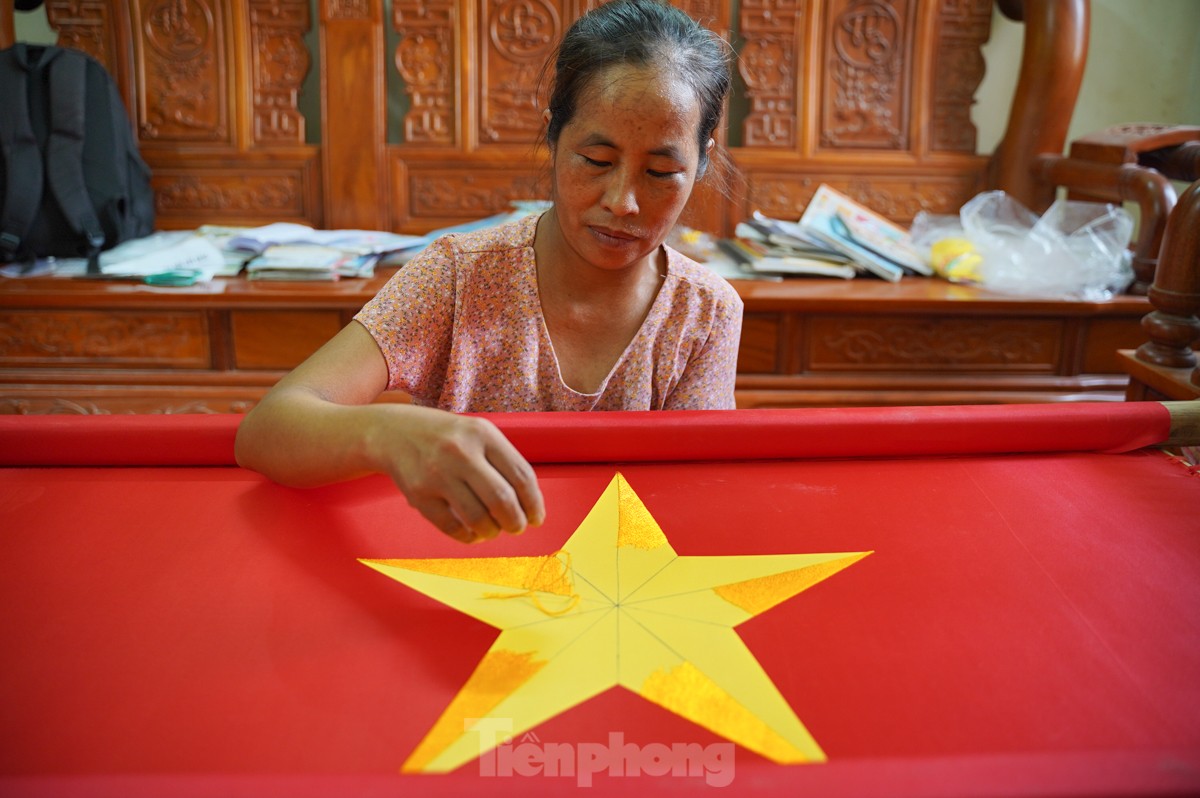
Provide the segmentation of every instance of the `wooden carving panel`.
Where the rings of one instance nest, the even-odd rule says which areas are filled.
[[[542,195],[538,178],[528,172],[509,169],[466,167],[460,170],[440,169],[436,171],[412,170],[408,178],[408,201],[411,217],[434,220],[478,218],[510,210],[512,200],[536,199]]]
[[[100,398],[86,388],[62,388],[55,391],[56,395],[49,395],[53,389],[30,391],[27,395],[0,397],[0,414],[35,415],[68,415],[246,413],[256,404],[264,390],[252,391],[247,389],[222,391],[215,396],[196,399],[172,395],[167,391],[123,387]],[[175,391],[181,394],[191,391],[198,392],[192,387]]]
[[[990,35],[992,9],[990,0],[942,0],[939,9],[934,57],[935,61],[930,148],[936,151],[953,151],[973,153],[976,147],[977,131],[970,116],[975,94],[984,76],[986,66],[980,49]]]
[[[809,323],[807,363],[810,370],[875,370],[902,371],[932,368],[951,371],[976,370],[1053,373],[1058,366],[1063,322],[1059,320],[946,318],[918,318],[903,316],[830,317],[814,317]]]
[[[261,224],[282,219],[298,220],[310,217],[315,205],[312,186],[311,166],[301,166],[294,169],[266,168],[260,166],[243,169],[155,168],[152,177],[157,212],[162,222],[172,217],[191,218],[194,227],[197,218],[203,219],[226,218]]]
[[[360,20],[368,18],[370,11],[370,0],[326,0],[326,14],[330,20]]]
[[[11,310],[0,315],[0,363],[9,366],[29,365],[51,367],[75,364],[94,366],[119,366],[157,369],[209,367],[208,332],[203,314],[150,311],[109,312],[78,310],[66,312],[35,310]]]
[[[57,41],[59,45],[80,50],[97,59],[114,75],[118,74],[114,32],[115,28],[108,16],[114,11],[106,0],[48,0],[45,5],[48,23],[57,31]]]
[[[903,0],[826,0],[826,20],[820,144],[826,148],[869,148],[899,150],[907,149],[912,65],[912,33],[916,12],[915,3]]]
[[[743,141],[745,146],[794,149],[797,143],[799,98],[795,78],[799,65],[803,60],[804,0],[743,0],[740,13],[740,34],[745,41],[736,64],[739,74],[744,82],[749,111],[743,124]]]
[[[403,79],[410,106],[404,118],[404,141],[409,144],[430,144],[453,145],[456,140],[456,105],[454,92],[458,82],[458,58],[455,45],[458,14],[454,0],[393,0],[393,25],[401,37],[395,56],[396,65]]]
[[[941,214],[952,214],[978,192],[979,175],[920,175],[896,177],[865,178],[819,173],[806,176],[784,176],[774,173],[747,172],[746,206],[741,212],[743,217],[756,210],[778,218],[797,220],[822,182],[897,222],[907,226],[919,211]]]
[[[309,0],[251,0],[250,15],[253,98],[253,135],[255,143],[274,144],[304,144],[305,121],[298,108],[297,99],[301,84],[309,69],[310,57],[302,38],[309,27]]]
[[[480,65],[478,106],[480,110],[479,142],[528,145],[535,139],[542,125],[537,92],[540,70],[564,33],[564,10],[561,4],[544,0],[488,0],[480,4],[479,39]]]
[[[230,123],[229,70],[224,4],[215,0],[133,0],[141,3],[141,48],[143,63],[138,91],[139,101],[139,132],[143,142],[184,143],[233,143],[234,138]]]

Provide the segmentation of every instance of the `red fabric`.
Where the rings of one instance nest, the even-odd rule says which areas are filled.
[[[96,415],[0,416],[0,466],[35,466],[216,465],[234,465],[233,446],[240,415],[189,414],[185,415]]]
[[[1123,403],[1115,404],[958,406],[932,407],[593,413],[518,413],[488,415],[531,462],[603,462],[692,461],[818,457],[897,456],[1056,451],[1126,451],[1162,442],[1168,435],[1171,420],[1166,409],[1158,403]],[[0,416],[0,465],[233,465],[233,442],[240,417],[235,415],[143,416]]]
[[[1121,455],[1069,453],[870,459],[626,464],[621,469],[681,555],[875,551],[862,562],[739,627],[739,633],[830,758],[830,764],[780,768],[738,748],[731,794],[920,795],[1169,793],[1200,791],[1200,481],[1167,457],[1145,451]],[[437,534],[382,477],[309,491],[285,489],[233,468],[48,468],[0,470],[0,647],[0,794],[365,794],[566,791],[575,781],[548,777],[483,778],[475,762],[446,777],[401,777],[396,771],[471,672],[497,632],[360,565],[355,558],[536,555],[561,547],[612,477],[611,465],[538,465],[550,516],[540,529],[467,549]],[[616,730],[632,743],[717,743],[721,739],[622,690],[612,690],[536,728],[544,742],[603,741]],[[703,784],[696,778],[603,778],[591,794],[692,792]]]
[[[944,455],[949,454],[1072,451],[1127,451],[1165,441],[1171,425],[1168,410],[1158,403],[1124,403],[1120,404],[1032,405],[795,409],[597,414],[552,414],[547,419],[528,413],[491,417],[531,462],[576,462],[685,461],[833,457]]]

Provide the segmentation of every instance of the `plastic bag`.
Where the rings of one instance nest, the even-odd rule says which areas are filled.
[[[936,274],[952,282],[980,283],[982,279],[979,269],[981,259],[975,246],[966,236],[959,216],[933,214],[921,210],[914,219],[910,232],[913,245],[926,260]]]
[[[960,210],[960,218],[964,233],[980,255],[979,272],[981,284],[990,289],[1006,293],[1043,296],[1065,296],[1094,301],[1109,299],[1126,289],[1134,277],[1128,248],[1134,221],[1123,208],[1105,204],[1058,200],[1040,218],[1000,190],[977,195]]]
[[[952,281],[977,283],[997,292],[1031,296],[1060,296],[1095,301],[1109,299],[1125,290],[1134,278],[1128,246],[1134,222],[1126,210],[1112,205],[1063,200],[1056,201],[1040,218],[1000,190],[979,194],[963,206],[958,217],[918,212],[911,229],[912,240],[938,274]]]

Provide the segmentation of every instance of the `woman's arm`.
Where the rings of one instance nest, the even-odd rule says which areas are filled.
[[[374,473],[387,474],[405,495],[409,503],[446,534],[466,541],[493,537],[502,529],[513,533],[542,522],[545,511],[533,469],[494,425],[485,420],[412,405],[370,403],[387,387],[388,375],[383,356],[371,335],[355,321],[272,388],[239,426],[235,449],[238,463],[285,485],[312,486]]]

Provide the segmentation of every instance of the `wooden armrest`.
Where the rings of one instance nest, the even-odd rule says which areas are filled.
[[[1200,163],[1200,126],[1168,125],[1139,123],[1114,126],[1084,136],[1072,142],[1069,153],[1071,158],[1097,163],[1118,164],[1136,164],[1153,168],[1174,180],[1193,181],[1200,178],[1196,171]]]
[[[1082,137],[1071,144],[1069,156],[1042,154],[1033,160],[1032,174],[1035,180],[1046,186],[1067,188],[1072,198],[1089,201],[1137,203],[1140,213],[1139,234],[1132,247],[1135,282],[1129,293],[1145,294],[1154,278],[1168,217],[1176,203],[1177,195],[1171,180],[1197,180],[1200,176],[1200,127],[1139,124],[1117,126]]]
[[[1191,367],[1196,365],[1197,359],[1191,345],[1200,338],[1200,266],[1200,179],[1186,190],[1169,218],[1164,236],[1162,257],[1148,296],[1154,309],[1143,321],[1143,327],[1152,339],[1137,350],[1137,357],[1143,361],[1170,367]]]
[[[1121,352],[1124,367],[1131,377],[1126,398],[1136,400],[1158,396],[1181,399],[1195,399],[1200,396],[1200,370],[1193,347],[1200,339],[1200,235],[1200,179],[1184,192],[1169,219],[1164,237],[1162,255],[1154,281],[1149,290],[1149,300],[1154,310],[1143,318],[1142,325],[1150,340],[1132,353]],[[1200,402],[1194,401],[1189,404],[1200,406]]]

